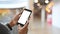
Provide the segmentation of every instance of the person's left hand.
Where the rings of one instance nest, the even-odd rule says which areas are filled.
[[[20,17],[22,13],[23,12],[20,13],[13,18],[9,24],[11,28],[12,27],[15,26],[18,22],[18,20]]]

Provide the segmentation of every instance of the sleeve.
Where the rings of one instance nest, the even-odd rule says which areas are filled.
[[[12,29],[9,24],[6,24],[5,26],[10,32]]]

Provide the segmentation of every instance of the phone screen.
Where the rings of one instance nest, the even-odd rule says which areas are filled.
[[[18,21],[18,23],[23,24],[24,25],[28,19],[31,13],[30,11],[24,10],[21,16]]]

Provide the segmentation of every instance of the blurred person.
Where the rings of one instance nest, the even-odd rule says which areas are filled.
[[[18,20],[20,17],[21,13],[20,13],[14,17],[11,21],[11,22],[5,25],[0,24],[0,34],[10,34],[10,32],[12,29],[12,27],[16,25],[18,21]],[[19,34],[27,34],[28,28],[28,24],[29,24],[27,20],[27,22],[22,28],[19,23],[18,28]]]
[[[41,13],[42,5],[41,4],[37,2],[38,3],[34,3],[34,14],[33,12],[34,17],[36,17],[40,18],[41,17]]]
[[[52,9],[54,5],[54,2],[53,1],[49,1],[51,2],[45,6],[47,7],[45,9],[48,14],[52,14]]]
[[[47,22],[50,26],[52,23],[52,9],[54,5],[54,2],[52,1],[50,1],[48,5],[47,3],[45,10],[46,10],[46,16]]]

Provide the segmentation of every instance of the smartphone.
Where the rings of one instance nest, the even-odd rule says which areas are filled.
[[[32,12],[32,11],[28,9],[24,9],[24,10],[21,16],[18,21],[18,22],[23,28],[24,24],[26,24],[26,23],[30,16]]]

